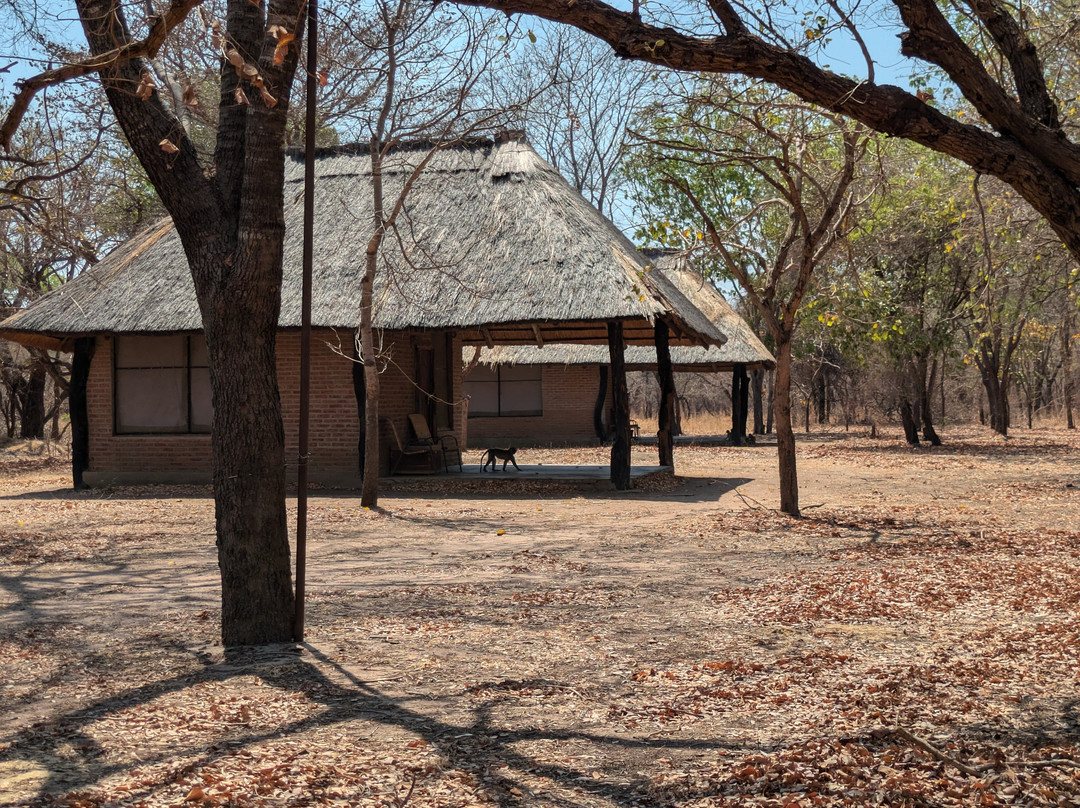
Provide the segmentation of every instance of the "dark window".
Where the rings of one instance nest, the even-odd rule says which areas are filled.
[[[118,434],[175,433],[207,433],[211,431],[212,411],[208,364],[205,341],[201,335],[189,336],[171,336],[119,337],[115,340],[114,373],[115,430]]]
[[[465,394],[470,396],[468,417],[513,417],[542,415],[542,378],[540,365],[504,365],[493,368],[479,365],[470,371],[464,385]]]

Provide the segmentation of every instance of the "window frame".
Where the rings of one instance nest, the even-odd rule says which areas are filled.
[[[520,365],[497,365],[491,369],[495,371],[496,399],[497,412],[475,412],[470,408],[467,418],[515,418],[542,417],[544,413],[543,378],[543,364],[522,364]],[[535,382],[537,386],[539,408],[524,412],[504,413],[504,384],[516,384],[522,382]],[[518,369],[535,368],[536,374],[535,378],[527,379],[503,379],[502,372],[504,368],[514,368]],[[471,382],[475,384],[492,384],[489,380]],[[466,377],[463,384],[467,387],[471,381]]]
[[[156,435],[154,436],[210,435],[212,431],[212,425],[205,428],[193,428],[192,371],[197,370],[208,369],[208,364],[192,365],[192,339],[203,336],[200,334],[146,334],[142,335],[114,335],[111,354],[112,364],[112,418],[113,436],[120,437]],[[185,388],[183,405],[185,427],[180,429],[146,428],[121,428],[120,419],[120,401],[119,396],[120,374],[126,371],[167,370],[170,369],[182,370]],[[123,367],[118,366],[121,340],[136,340],[147,337],[173,337],[182,340],[183,364],[169,365],[150,365]],[[213,416],[211,403],[211,421]]]

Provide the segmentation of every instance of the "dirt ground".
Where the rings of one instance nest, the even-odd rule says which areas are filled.
[[[65,459],[35,456],[26,446],[0,455],[0,806],[385,806],[1080,805],[1080,438],[1063,430],[1021,430],[1007,440],[973,427],[947,432],[945,447],[910,449],[895,434],[879,439],[839,434],[806,437],[800,444],[801,521],[778,514],[774,447],[676,449],[677,480],[641,491],[599,493],[521,485],[487,493],[396,488],[383,496],[381,510],[365,512],[352,492],[319,489],[311,499],[306,643],[225,655],[217,643],[219,611],[212,500],[204,487],[119,488],[73,493]],[[603,450],[521,450],[521,463],[605,463]],[[634,463],[654,464],[653,450],[636,448]]]

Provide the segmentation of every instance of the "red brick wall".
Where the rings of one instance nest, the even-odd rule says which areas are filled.
[[[594,428],[593,415],[599,384],[599,365],[543,365],[542,370],[542,416],[504,417],[476,417],[468,419],[467,438],[470,448],[480,449],[496,445],[534,446],[541,445],[594,445],[598,443]],[[610,408],[610,380],[606,408]]]
[[[91,366],[87,392],[90,428],[90,472],[106,475],[111,472],[210,473],[210,436],[206,434],[176,435],[115,435],[113,428],[113,338],[99,338]],[[359,425],[350,358],[352,334],[347,331],[320,330],[313,333],[312,348],[310,434],[311,476],[355,475],[359,469],[358,447]],[[412,380],[416,343],[445,339],[444,334],[405,333],[386,337],[385,352],[392,360],[380,376],[380,419],[392,419],[403,441],[412,437],[407,416],[417,410],[417,390]],[[298,438],[299,394],[299,333],[279,333],[277,343],[278,369],[286,442],[286,461],[291,472],[295,474]],[[389,448],[394,438],[383,421],[380,437],[384,471],[388,469]],[[460,398],[461,382],[460,362],[455,360],[453,401]],[[460,344],[455,340],[451,356],[460,357]],[[455,429],[460,436],[460,417],[454,417]]]
[[[114,435],[113,404],[113,357],[114,339],[99,336],[91,365],[87,386],[89,433],[89,472],[148,472],[165,471],[188,472],[208,472],[210,468],[210,436],[206,434],[162,435]]]

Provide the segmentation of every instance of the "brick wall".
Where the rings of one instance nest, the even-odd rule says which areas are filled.
[[[596,445],[598,441],[594,430],[593,415],[599,384],[599,365],[542,365],[542,416],[502,417],[474,417],[467,420],[467,439],[470,447],[479,449],[496,445],[535,446],[540,445]],[[610,373],[606,409],[610,409]]]
[[[115,435],[113,427],[113,338],[99,337],[90,372],[87,391],[90,428],[90,474],[106,479],[111,472],[129,476],[147,472],[147,479],[164,479],[171,472],[181,476],[202,474],[209,478],[211,448],[209,434]],[[360,428],[352,378],[351,332],[313,331],[311,359],[310,466],[312,478],[356,475],[359,469],[358,447]],[[392,419],[403,441],[412,437],[407,415],[418,410],[418,390],[412,382],[416,344],[436,344],[445,334],[404,333],[386,337],[385,352],[392,360],[380,376],[380,445],[384,473],[388,468],[388,456],[393,437],[384,420]],[[300,334],[291,332],[277,335],[278,372],[286,440],[286,462],[295,475],[298,439]],[[450,400],[458,400],[461,394],[460,360],[452,363],[454,384]],[[458,435],[461,429],[460,406],[455,406],[453,422]],[[460,357],[460,343],[454,340],[451,356]]]

